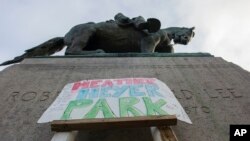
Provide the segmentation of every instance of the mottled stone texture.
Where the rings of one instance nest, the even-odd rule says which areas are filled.
[[[26,59],[20,64],[14,65],[4,70],[0,74],[0,108],[0,136],[2,141],[17,141],[21,140],[28,141],[39,141],[50,140],[53,134],[50,130],[49,124],[37,124],[36,122],[66,84],[85,79],[97,79],[137,77],[154,77],[159,79],[166,83],[172,90],[192,120],[193,124],[187,124],[179,121],[177,126],[173,128],[180,141],[184,141],[229,140],[229,124],[250,124],[250,73],[235,65],[218,57],[101,57],[95,58],[91,57],[59,58],[56,57],[52,58],[34,58]],[[136,129],[134,130],[117,130],[114,132],[108,131],[95,133],[95,132],[84,133],[80,135],[86,140],[119,140],[147,140],[152,140],[149,129]]]

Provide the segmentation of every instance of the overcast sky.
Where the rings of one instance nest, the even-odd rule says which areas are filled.
[[[175,52],[207,52],[213,55],[221,57],[240,66],[249,71],[250,71],[250,49],[249,45],[250,41],[250,0],[167,0],[39,0],[0,0],[0,39],[1,43],[0,52],[0,62],[2,62],[22,54],[25,50],[37,45],[51,38],[58,36],[64,36],[67,31],[74,25],[91,21],[96,22],[104,21],[113,18],[116,13],[121,12],[130,17],[134,17],[140,15],[146,18],[153,17],[160,19],[163,28],[173,26],[190,27],[195,26],[196,36],[189,45],[185,46],[179,45],[175,47]],[[0,67],[1,71],[4,67]]]

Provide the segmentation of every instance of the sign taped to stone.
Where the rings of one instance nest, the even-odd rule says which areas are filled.
[[[121,78],[119,79],[107,79],[87,80],[83,80],[78,82],[67,84],[55,100],[50,106],[43,114],[38,121],[38,123],[43,123],[50,122],[54,120],[86,119],[91,118],[103,118],[126,117],[144,116],[159,115],[176,115],[179,120],[192,124],[190,119],[172,92],[165,83],[155,78]]]

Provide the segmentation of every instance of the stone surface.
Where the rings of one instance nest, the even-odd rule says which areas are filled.
[[[1,140],[12,141],[18,140],[31,141],[39,141],[50,140],[53,134],[50,130],[49,124],[39,124],[35,123],[46,109],[53,101],[62,88],[68,83],[86,79],[97,79],[139,77],[155,77],[163,81],[172,89],[176,96],[187,112],[193,123],[192,125],[181,122],[178,122],[177,126],[173,128],[179,140],[184,141],[197,140],[201,141],[210,140],[229,140],[229,124],[250,124],[250,73],[233,64],[218,57],[195,57],[194,53],[192,57],[188,56],[176,57],[102,57],[95,58],[87,57],[65,57],[35,58],[26,59],[20,64],[14,65],[4,70],[0,73],[0,108],[0,134]],[[82,133],[85,140],[108,140],[120,138],[119,140],[152,140],[149,129],[131,129],[112,132],[111,131]]]

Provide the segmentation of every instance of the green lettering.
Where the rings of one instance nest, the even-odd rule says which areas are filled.
[[[93,100],[87,99],[81,99],[83,100],[78,100],[70,101],[70,102],[64,112],[61,118],[63,120],[71,119],[70,114],[72,113],[73,109],[78,108],[83,108],[88,106],[92,104],[93,102]]]
[[[160,99],[154,103],[152,101],[149,97],[143,97],[144,102],[147,110],[147,113],[148,117],[150,115],[157,115],[157,113],[160,115],[167,115],[168,113],[160,108],[166,104],[166,102],[162,99]]]
[[[109,106],[106,100],[107,99],[99,99],[89,112],[83,117],[86,118],[95,118],[99,112],[100,111],[102,111],[104,118],[110,118],[115,117],[115,116],[113,112]]]
[[[120,115],[120,117],[129,117],[129,111],[132,115],[136,116],[140,116],[144,114],[140,111],[140,110],[133,106],[139,102],[139,99],[135,97],[123,97],[119,99]]]

